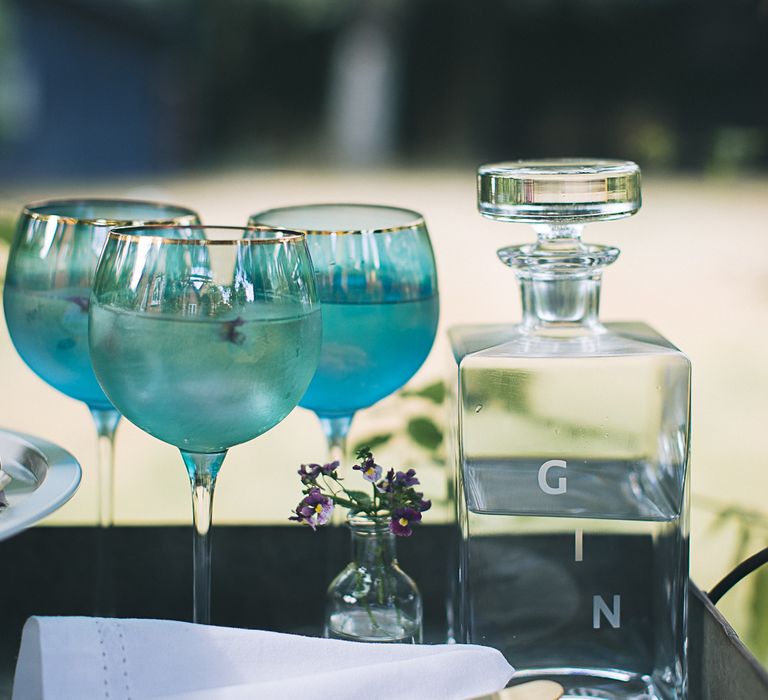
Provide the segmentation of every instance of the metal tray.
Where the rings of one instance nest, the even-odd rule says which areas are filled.
[[[72,497],[81,480],[81,468],[72,455],[54,444],[36,437],[0,429],[0,461],[3,470],[14,479],[5,489],[8,505],[0,510],[0,540],[6,539],[29,527],[58,509]]]

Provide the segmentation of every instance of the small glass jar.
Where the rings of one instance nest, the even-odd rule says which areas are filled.
[[[396,538],[389,528],[389,520],[351,513],[346,520],[351,532],[352,560],[331,583],[328,590],[324,631],[324,637],[367,642],[422,643],[422,600],[416,584],[399,566],[396,556]]]

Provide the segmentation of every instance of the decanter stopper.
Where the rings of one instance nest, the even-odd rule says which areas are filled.
[[[556,225],[586,223],[590,221],[624,218],[636,213],[641,205],[640,168],[631,161],[575,159],[543,159],[539,160],[504,162],[484,165],[478,169],[478,208],[484,217],[496,220]]]

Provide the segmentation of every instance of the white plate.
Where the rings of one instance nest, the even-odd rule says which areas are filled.
[[[3,470],[14,479],[5,490],[8,501],[8,507],[0,509],[0,540],[6,539],[29,527],[58,509],[72,497],[81,480],[81,468],[72,455],[58,446],[39,438],[0,429],[0,461]]]

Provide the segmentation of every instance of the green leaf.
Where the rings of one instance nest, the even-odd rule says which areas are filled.
[[[427,417],[416,417],[409,420],[407,427],[407,432],[411,439],[419,445],[428,450],[434,450],[443,442],[443,432],[434,421]]]
[[[404,390],[399,393],[403,398],[413,397],[417,397],[426,399],[436,404],[441,404],[445,401],[446,395],[446,387],[445,383],[441,381],[437,381],[420,389],[414,390]]]
[[[356,490],[350,490],[348,489],[346,493],[351,498],[355,500],[360,507],[365,508],[369,507],[371,504],[371,499],[370,495],[364,492]]]
[[[717,514],[710,525],[709,530],[713,533],[720,531],[725,525],[727,525],[731,517],[731,515],[727,509],[724,509],[717,513]]]
[[[385,444],[391,440],[393,436],[393,433],[384,433],[382,434],[374,435],[364,439],[355,444],[353,451],[356,455],[361,448],[367,447],[372,452],[377,448]]]

